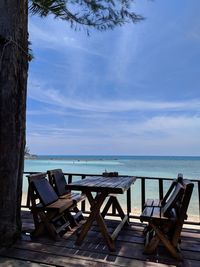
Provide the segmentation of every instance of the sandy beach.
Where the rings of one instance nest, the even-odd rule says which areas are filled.
[[[188,219],[186,220],[193,222],[198,222],[199,220],[199,216],[194,214],[189,214]],[[133,207],[131,214],[134,215],[139,216],[141,214],[141,210],[139,208]],[[22,205],[26,205],[27,201],[27,193],[23,193],[22,196]],[[90,210],[90,206],[87,200],[86,202],[86,210],[90,211],[88,210]],[[122,204],[121,205],[124,211],[125,210],[126,212],[126,205]],[[78,204],[79,208],[81,208],[80,205],[79,206]]]

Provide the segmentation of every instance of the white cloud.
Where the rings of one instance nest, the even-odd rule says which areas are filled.
[[[193,99],[185,101],[151,101],[130,99],[126,100],[121,100],[97,99],[99,100],[91,99],[84,99],[80,100],[75,98],[71,98],[70,96],[65,96],[63,92],[62,93],[58,90],[52,89],[47,89],[46,86],[30,84],[29,93],[29,98],[36,100],[36,101],[64,108],[68,108],[76,110],[101,112],[103,113],[110,112],[115,112],[132,111],[136,110],[141,111],[156,111],[160,110],[169,111],[182,111],[199,110],[200,106],[200,100],[196,99]]]
[[[105,55],[92,48],[86,48],[84,44],[84,41],[79,38],[79,36],[76,36],[72,37],[72,32],[71,28],[70,31],[63,22],[58,20],[56,22],[50,17],[43,20],[43,27],[42,27],[32,20],[29,23],[29,27],[30,37],[32,44],[32,46],[37,45],[37,47],[51,49],[61,51],[62,48],[62,53],[65,54],[65,48],[71,48],[75,50],[79,50],[83,52],[83,53],[90,54],[96,56],[105,57]],[[84,35],[88,38],[86,34]]]
[[[152,128],[152,129],[156,129],[164,131],[169,131],[167,132],[171,135],[173,135],[175,131],[175,133],[182,134],[186,133],[187,134],[195,129],[196,134],[198,134],[200,130],[200,117],[195,116],[189,117],[183,116],[169,117],[160,116],[162,117],[157,116],[152,119],[149,120],[147,125],[145,126]]]
[[[200,141],[199,137],[200,125],[200,117],[192,117],[178,116],[174,117],[170,116],[156,116],[141,122],[124,122],[116,119],[110,122],[108,127],[99,127],[98,122],[92,121],[87,123],[88,125],[81,126],[77,124],[76,127],[66,126],[58,126],[54,124],[29,124],[28,141],[29,146],[34,153],[39,153],[43,154],[48,153],[53,154],[58,153],[72,153],[85,154],[96,153],[93,151],[98,151],[98,154],[143,154],[148,155],[152,154],[173,155],[198,155],[200,150]]]

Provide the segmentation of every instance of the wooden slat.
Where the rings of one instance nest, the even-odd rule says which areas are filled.
[[[200,229],[183,229],[182,236],[181,250],[184,257],[184,261],[180,263],[170,257],[162,247],[159,248],[156,254],[150,255],[143,254],[143,237],[142,233],[143,227],[141,223],[136,223],[134,222],[120,231],[116,244],[116,252],[109,252],[99,231],[97,226],[93,226],[89,232],[82,246],[79,247],[73,246],[76,239],[76,234],[74,230],[66,233],[60,240],[54,241],[45,237],[40,238],[33,241],[28,236],[24,236],[22,241],[18,241],[14,246],[12,250],[8,249],[6,253],[0,250],[0,255],[8,256],[12,258],[17,258],[23,260],[46,264],[63,267],[66,266],[94,266],[103,267],[126,266],[141,267],[146,266],[157,267],[186,266],[195,267],[200,266],[200,255],[199,251],[200,245]],[[118,222],[111,220],[106,220],[107,227],[109,232],[112,232]],[[30,212],[23,212],[25,219],[31,222]]]
[[[146,207],[143,211],[140,217],[142,219],[140,220],[146,219],[150,220],[153,210],[153,207]]]
[[[58,200],[51,204],[45,207],[45,209],[52,209],[59,210],[59,214],[60,213],[64,211],[68,208],[72,206],[73,204],[73,200],[71,199],[58,199]]]
[[[33,263],[25,260],[9,258],[7,257],[1,257],[0,260],[0,266],[3,267],[9,267],[7,266],[12,267],[40,267],[42,266],[38,263]],[[52,265],[46,264],[45,263],[45,267],[52,267]]]
[[[156,207],[161,205],[160,200],[158,199],[147,199],[144,205],[146,207],[147,207],[150,206],[148,207],[155,206]]]
[[[154,199],[153,206],[160,206],[161,204],[159,199]]]
[[[69,257],[46,253],[38,251],[34,251],[17,249],[10,249],[10,251],[4,253],[5,256],[20,259],[27,260],[38,263],[54,265],[55,266],[72,266],[76,267],[85,266],[93,266],[102,267],[102,262],[99,262],[94,259],[92,261],[83,257],[77,255],[76,257],[71,256]],[[103,263],[105,264],[103,266],[107,267],[111,266],[115,266],[115,265]]]
[[[94,177],[89,177],[79,181],[77,181],[67,185],[66,186],[67,189],[83,191],[88,190],[96,192],[102,192],[100,191],[105,190],[111,193],[120,193],[120,194],[124,193],[136,179],[135,177],[99,177],[92,176]]]
[[[153,205],[154,199],[147,199],[144,205],[144,206],[149,207],[147,206],[152,206]]]
[[[153,210],[153,214],[152,212],[151,218],[155,219],[156,218],[160,219],[161,217],[161,208],[159,207],[154,207]]]

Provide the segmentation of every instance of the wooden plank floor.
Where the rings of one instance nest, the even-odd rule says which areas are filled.
[[[127,226],[121,231],[116,243],[117,251],[115,252],[109,252],[101,235],[98,230],[98,227],[94,225],[88,234],[82,245],[79,247],[74,245],[76,237],[77,228],[70,232],[67,232],[60,240],[54,241],[45,236],[32,240],[31,239],[29,233],[34,227],[30,212],[22,212],[23,222],[23,232],[22,239],[16,243],[13,247],[5,249],[5,248],[0,249],[0,266],[38,266],[41,264],[47,266],[81,266],[88,266],[109,267],[120,266],[139,267],[176,266],[195,267],[200,266],[200,229],[184,229],[182,233],[182,239],[181,248],[184,259],[181,263],[170,257],[162,245],[154,255],[143,255],[143,238],[142,234],[143,226],[141,223],[134,222]],[[116,221],[107,220],[108,230],[111,231],[115,228]]]

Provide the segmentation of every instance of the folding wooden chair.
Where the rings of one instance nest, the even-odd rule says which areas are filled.
[[[40,173],[39,175],[29,176],[29,185],[31,204],[32,204],[30,208],[33,214],[34,221],[35,225],[35,230],[32,234],[33,236],[37,236],[47,231],[54,240],[59,236],[60,236],[68,229],[75,224],[74,219],[70,212],[74,205],[73,200],[69,198],[67,199],[60,199],[46,178],[45,179]]]
[[[77,204],[78,203],[83,201],[86,199],[86,195],[84,194],[75,193],[65,189],[66,184],[67,184],[64,173],[63,173],[61,169],[56,169],[52,170],[48,170],[47,172],[48,174],[48,178],[50,183],[59,197],[59,198],[63,199],[67,199],[69,198],[73,200],[74,205],[73,212],[75,213],[74,218],[77,221],[84,219],[84,218],[81,211],[78,209]]]
[[[180,250],[178,246],[180,242],[180,237],[183,224],[185,219],[187,219],[187,211],[192,193],[194,184],[188,180],[184,180],[179,178],[176,183],[173,187],[173,189],[167,198],[166,202],[162,205],[158,205],[154,206],[153,204],[145,207],[140,217],[140,220],[148,222],[148,230],[146,231],[145,248],[144,253],[153,253],[161,242],[171,254],[174,258],[181,259]]]

